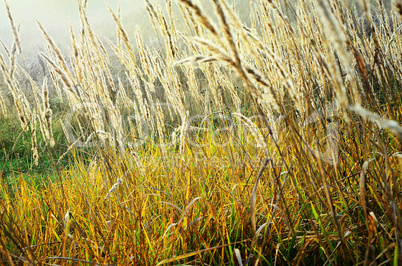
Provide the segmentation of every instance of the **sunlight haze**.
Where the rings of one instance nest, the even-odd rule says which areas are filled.
[[[36,18],[56,42],[62,47],[69,35],[69,22],[71,22],[75,31],[79,29],[80,24],[77,4],[75,0],[59,0],[55,1],[47,0],[9,0],[12,15],[16,26],[20,26],[20,36],[23,51],[28,54],[43,47],[43,38],[39,29],[35,21]],[[106,0],[104,1],[88,1],[88,15],[89,21],[97,34],[102,37],[115,38],[115,24],[107,8],[107,4],[116,12],[118,5],[118,0]],[[122,0],[121,3],[123,21],[124,25],[130,26],[133,24],[137,24],[142,27],[148,24],[148,18],[145,9],[145,5],[143,0]],[[12,34],[4,3],[0,3],[0,38],[9,48],[12,43]]]

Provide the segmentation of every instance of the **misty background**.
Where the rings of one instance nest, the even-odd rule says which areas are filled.
[[[35,20],[36,19],[40,22],[47,32],[56,42],[64,53],[70,42],[69,23],[73,25],[74,32],[77,33],[80,28],[80,24],[77,0],[8,0],[11,11],[16,27],[20,26],[19,35],[24,56],[29,57],[34,56],[40,51],[44,49],[45,42]],[[132,36],[137,25],[140,27],[145,41],[154,43],[159,42],[156,34],[153,29],[147,13],[145,9],[145,0],[120,0],[121,4],[121,13],[123,21],[123,26],[130,36]],[[119,0],[88,0],[88,18],[91,25],[95,32],[101,39],[104,44],[107,38],[114,42],[116,39],[116,26],[106,5],[109,5],[115,13],[118,9]],[[13,37],[4,2],[0,1],[0,39],[5,43],[8,48],[12,47]],[[248,20],[250,8],[248,0],[235,0],[236,10],[242,18]],[[202,7],[205,12],[210,14],[214,12],[211,7],[209,1],[201,0]],[[163,9],[165,9],[165,1],[150,1],[153,3],[160,3]],[[173,0],[173,10],[178,11],[177,4]],[[0,46],[0,53],[4,55],[4,49]],[[180,15],[176,18],[180,23]]]
[[[22,45],[23,53],[25,57],[35,56],[38,52],[44,48],[44,40],[35,20],[36,19],[42,24],[48,33],[56,42],[59,47],[65,52],[70,42],[69,23],[71,23],[76,34],[80,28],[77,0],[8,0],[14,20],[15,25],[20,27],[19,34]],[[149,42],[156,43],[160,42],[157,37],[158,36],[154,31],[145,8],[145,0],[120,0],[121,4],[121,13],[123,20],[123,25],[129,36],[133,36],[136,24],[140,27],[143,34],[144,42]],[[88,18],[91,25],[95,32],[105,44],[106,38],[114,42],[116,39],[116,27],[107,7],[108,4],[115,12],[117,12],[119,0],[88,0]],[[12,47],[13,38],[4,2],[0,0],[0,39],[5,43],[8,48]],[[250,10],[250,0],[229,0],[229,5],[234,1],[236,7],[236,11],[244,23],[249,24]],[[210,16],[214,11],[209,0],[199,0],[203,10]],[[159,2],[165,11],[165,0],[151,0],[150,2],[155,4]],[[292,13],[289,8],[285,8],[285,14],[288,15],[291,21],[294,19]],[[391,0],[382,0],[388,10],[390,10]],[[178,11],[176,1],[173,1],[173,10]],[[176,16],[177,21],[176,25],[180,26],[180,16]],[[295,5],[297,1],[289,0],[290,5]],[[4,49],[0,46],[0,53],[4,55]],[[348,0],[352,4],[356,4],[356,1]]]
[[[77,0],[8,0],[14,24],[19,30],[19,34],[24,61],[17,55],[17,62],[30,76],[36,82],[40,84],[46,76],[49,78],[46,64],[39,54],[45,52],[47,44],[36,21],[37,19],[62,52],[68,62],[69,60],[68,51],[71,47],[70,22],[76,37],[81,29]],[[108,40],[115,44],[117,43],[116,24],[108,9],[108,5],[117,14],[120,1],[123,27],[134,44],[136,27],[140,28],[145,45],[157,50],[164,49],[165,43],[159,32],[155,32],[147,13],[145,0],[88,0],[87,18],[92,28],[110,54],[111,58],[111,71],[113,76],[121,77],[124,70],[120,65],[118,58],[110,48]],[[4,1],[0,1],[0,39],[10,51],[14,40]],[[244,22],[249,22],[250,12],[250,0],[234,0],[235,10]],[[9,106],[13,109],[13,100],[11,92],[5,82],[4,77],[0,73],[0,94]],[[187,27],[177,5],[177,1],[172,1],[176,29],[187,31]],[[20,75],[18,80],[28,99],[33,99],[30,81],[24,75]],[[198,0],[205,14],[210,15],[216,20],[214,8],[210,1],[204,0]],[[160,4],[163,11],[167,14],[165,0],[149,0],[153,5]],[[0,53],[6,61],[9,61],[4,48],[0,43]],[[56,90],[50,85],[50,96],[55,97]],[[231,6],[233,1],[228,1]]]
[[[40,31],[35,19],[39,21],[51,37],[56,41],[57,45],[65,51],[69,43],[70,38],[69,27],[70,21],[76,34],[80,27],[78,8],[76,0],[9,0],[9,4],[16,27],[20,26],[19,35],[24,56],[34,56],[38,51],[43,50],[45,42]],[[88,0],[88,16],[90,24],[101,39],[109,38],[113,41],[115,38],[116,27],[114,22],[107,7],[108,4],[116,13],[118,6],[119,0]],[[134,31],[136,25],[147,30],[152,29],[145,10],[145,0],[121,0],[121,12],[123,20],[123,24],[127,31]],[[0,38],[9,49],[13,42],[13,37],[4,2],[0,2]],[[0,48],[1,53],[4,54],[4,49]]]

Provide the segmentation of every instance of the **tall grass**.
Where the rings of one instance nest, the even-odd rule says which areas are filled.
[[[401,4],[397,0],[392,11],[385,9],[382,0],[374,4],[361,0],[358,10],[346,1],[299,1],[291,5],[288,1],[251,1],[250,25],[243,24],[236,14],[236,4],[223,0],[210,1],[216,13],[206,14],[203,1],[167,0],[162,4],[147,0],[147,10],[154,28],[165,40],[160,47],[149,47],[139,28],[131,40],[123,25],[119,10],[109,9],[117,30],[117,39],[103,42],[92,29],[87,14],[87,1],[78,1],[81,24],[80,30],[70,29],[71,43],[69,53],[63,53],[38,21],[48,49],[39,54],[46,62],[50,77],[38,82],[19,66],[17,56],[23,57],[11,11],[7,7],[15,43],[0,60],[0,67],[13,100],[23,131],[29,132],[32,140],[33,163],[39,164],[37,134],[41,133],[50,153],[56,143],[53,131],[54,119],[49,97],[50,87],[70,107],[61,123],[69,145],[59,162],[68,154],[73,158],[65,169],[58,162],[53,162],[56,181],[46,177],[39,185],[32,176],[22,174],[13,179],[2,177],[0,197],[0,263],[13,265],[22,263],[33,264],[154,265],[180,262],[190,265],[362,264],[366,265],[401,264],[401,143],[402,139],[401,116]],[[28,80],[34,97],[30,99],[18,80],[24,77]],[[2,113],[9,116],[4,99],[0,98]],[[79,153],[85,147],[87,155]]]

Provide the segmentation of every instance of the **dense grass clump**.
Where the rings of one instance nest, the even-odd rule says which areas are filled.
[[[14,43],[0,58],[0,67],[6,88],[1,87],[0,155],[4,162],[0,174],[0,264],[33,264],[156,265],[178,263],[189,265],[332,265],[359,264],[370,265],[401,264],[402,200],[401,188],[402,132],[401,122],[402,42],[401,29],[402,3],[396,0],[392,9],[386,9],[382,1],[361,1],[357,6],[345,1],[250,1],[251,11],[247,24],[238,19],[235,1],[215,0],[209,2],[185,0],[147,1],[147,10],[154,29],[164,42],[158,47],[147,46],[147,41],[138,27],[131,36],[123,27],[119,11],[109,10],[117,29],[117,39],[103,42],[91,28],[86,1],[78,1],[81,29],[70,28],[71,42],[69,51],[61,51],[38,21],[48,48],[38,54],[43,76],[33,78],[21,63],[24,59],[16,25],[6,2]],[[11,127],[21,135],[9,134]],[[22,163],[16,154],[23,154],[25,159]]]

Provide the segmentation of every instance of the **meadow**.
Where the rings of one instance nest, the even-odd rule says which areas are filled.
[[[146,10],[159,41],[150,43],[147,32],[138,27],[128,33],[122,22],[121,7],[110,7],[110,21],[116,25],[115,38],[108,39],[98,36],[91,26],[87,1],[81,0],[76,3],[81,23],[80,28],[70,27],[68,50],[62,50],[38,21],[46,45],[28,66],[18,33],[20,28],[5,0],[14,41],[9,48],[3,41],[0,57],[0,265],[357,265],[402,265],[402,185],[401,174],[402,160],[401,93],[402,71],[402,1],[395,0],[391,8],[382,1],[311,0],[289,1],[283,0],[239,2],[226,0],[183,0],[147,1]],[[237,15],[247,7],[251,10],[247,17]]]

